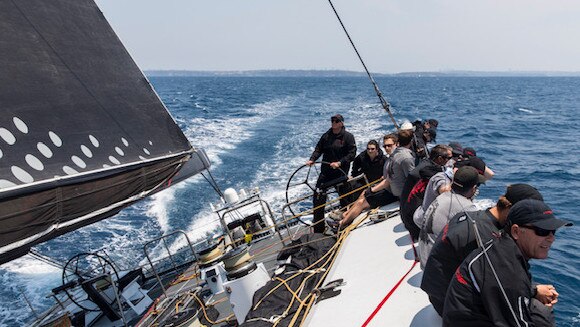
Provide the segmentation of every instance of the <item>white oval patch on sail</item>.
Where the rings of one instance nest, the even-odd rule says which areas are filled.
[[[49,147],[44,144],[45,143],[39,142],[37,144],[37,148],[41,154],[47,158],[51,158],[53,155],[53,154]]]
[[[145,154],[150,155],[150,153],[148,149],[144,148],[143,149],[144,153],[147,153]]]
[[[81,145],[81,150],[86,157],[91,158],[92,158],[93,155],[91,150],[87,147],[85,145]]]
[[[7,144],[11,145],[15,144],[16,140],[15,136],[8,130],[4,128],[0,128],[0,136]]]
[[[63,166],[63,170],[67,175],[71,175],[78,174],[78,172],[74,169],[68,166]]]
[[[0,160],[3,156],[3,153],[1,149],[0,150]]]
[[[115,147],[115,151],[121,156],[124,156],[124,152],[121,148],[117,147]]]
[[[62,141],[60,137],[55,133],[51,131],[49,132],[49,136],[51,140],[55,146],[60,147],[62,146]]]
[[[71,159],[75,164],[76,165],[81,168],[86,168],[86,164],[82,159],[77,156],[72,156]]]
[[[33,177],[27,172],[23,169],[17,166],[12,166],[11,169],[12,172],[15,177],[19,180],[24,183],[30,183],[34,181]]]
[[[16,186],[16,184],[7,180],[1,179],[0,180],[0,189],[5,188],[7,188],[11,187]]]
[[[40,171],[44,170],[44,166],[42,162],[37,158],[34,155],[28,154],[25,157],[25,161],[27,162],[29,166],[38,171]]]
[[[114,164],[119,165],[120,163],[120,161],[113,156],[109,156],[109,160]]]
[[[29,133],[28,132],[28,127],[22,120],[17,117],[13,117],[13,121],[18,130],[25,134]]]
[[[97,148],[99,147],[99,142],[93,135],[89,135],[89,139],[94,147]]]
[[[129,144],[128,142],[125,138],[121,138],[122,141],[126,148],[127,146],[128,148]]]

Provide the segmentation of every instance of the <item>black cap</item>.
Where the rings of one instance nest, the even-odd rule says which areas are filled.
[[[344,119],[342,115],[340,114],[336,114],[330,118],[332,119],[330,120],[335,120],[335,119],[341,122],[344,122]]]
[[[454,174],[453,180],[453,184],[460,187],[462,189],[466,189],[485,182],[485,178],[480,174],[478,172],[474,167],[469,166],[465,166],[458,169]]]
[[[563,226],[572,226],[573,224],[555,217],[552,210],[542,201],[531,199],[527,199],[520,201],[511,208],[508,215],[509,224],[526,225],[532,225],[547,230],[555,230]]]
[[[457,168],[460,168],[465,166],[469,166],[473,167],[477,170],[480,175],[484,175],[486,167],[486,164],[478,157],[470,157],[472,158],[465,159],[461,159],[456,162],[454,166]]]
[[[470,147],[465,147],[463,151],[463,154],[468,157],[472,157],[476,156],[476,150],[474,148]]]
[[[430,119],[427,121],[429,124],[431,129],[432,128],[437,129],[438,125],[438,121],[435,119]]]
[[[449,145],[452,149],[452,152],[454,156],[463,155],[463,148],[460,143],[456,142],[450,142]]]
[[[505,194],[505,198],[513,205],[522,200],[527,199],[533,199],[543,201],[543,198],[541,194],[537,189],[530,185],[526,184],[513,184],[508,186]]]

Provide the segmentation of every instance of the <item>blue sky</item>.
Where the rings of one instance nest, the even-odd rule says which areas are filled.
[[[465,70],[488,71],[580,71],[580,1],[569,0],[334,0],[334,4],[371,72],[391,73],[415,71]],[[340,69],[362,71],[361,66],[331,10],[327,0],[98,0],[96,1],[119,36],[142,69],[223,70],[287,69]]]

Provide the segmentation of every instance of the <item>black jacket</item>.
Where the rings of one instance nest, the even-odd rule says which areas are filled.
[[[499,229],[501,226],[495,217],[487,210],[478,211],[458,214],[452,218],[437,239],[430,253],[429,258],[425,266],[421,287],[429,296],[431,302],[438,313],[442,316],[444,302],[447,289],[455,271],[466,257],[474,250],[478,248],[472,221],[467,216],[475,221],[482,239],[483,243],[487,243],[490,239],[500,237]]]
[[[427,159],[423,159],[419,163],[408,175],[403,188],[400,198],[400,206],[401,218],[406,228],[414,239],[418,239],[420,228],[413,222],[413,215],[415,211],[422,203],[426,186],[430,178],[437,173],[443,171],[443,167],[436,164],[431,160]]]
[[[369,182],[375,181],[383,176],[383,169],[386,159],[382,151],[378,148],[378,154],[375,158],[371,160],[366,150],[362,152],[354,159],[353,164],[352,175],[353,177],[357,176],[361,174],[365,174]]]
[[[338,134],[334,134],[331,129],[324,133],[317,144],[309,160],[315,161],[322,155],[322,161],[329,163],[340,161],[341,163],[340,169],[347,175],[348,175],[350,168],[350,164],[356,156],[356,145],[354,136],[343,128]],[[321,164],[321,174],[330,176],[337,175],[340,170],[331,168],[328,164]]]
[[[425,150],[426,146],[425,141],[423,138],[423,134],[424,130],[422,123],[414,122],[415,129],[413,135],[413,139],[411,149],[416,155],[416,164],[418,164],[419,160],[429,158]]]
[[[454,274],[446,295],[443,313],[443,326],[465,327],[484,326],[536,326],[531,318],[530,303],[533,297],[531,290],[531,277],[528,263],[512,238],[505,234],[500,238],[490,241],[485,246],[487,256],[491,261],[505,292],[504,296],[481,248],[472,252],[463,262]]]

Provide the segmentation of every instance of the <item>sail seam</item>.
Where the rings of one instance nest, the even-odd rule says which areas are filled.
[[[146,187],[147,183],[147,176],[159,173],[159,172],[167,169],[172,166],[182,164],[182,162],[177,161],[150,171],[146,171],[143,167],[141,170],[142,172],[137,176],[130,178],[124,180],[116,183],[111,184],[107,184],[106,187],[102,187],[97,189],[93,189],[89,192],[79,193],[64,199],[62,193],[61,187],[54,188],[56,189],[55,196],[56,201],[47,203],[30,208],[28,210],[24,210],[16,212],[13,212],[9,215],[1,216],[0,220],[23,214],[29,212],[33,209],[37,209],[57,205],[57,215],[58,217],[62,216],[62,203],[73,199],[102,191],[122,185],[139,179],[144,180],[144,183],[142,183],[141,188]]]
[[[62,223],[62,224],[58,222],[52,225],[43,232],[34,235],[25,239],[5,246],[0,249],[0,255],[8,252],[11,250],[19,248],[29,243],[32,243],[36,240],[56,230],[70,226],[99,215],[120,207],[126,204],[134,202],[147,196],[165,183],[169,179],[162,179],[164,180],[154,186],[150,189],[139,193],[124,200],[100,209],[78,218]]]

